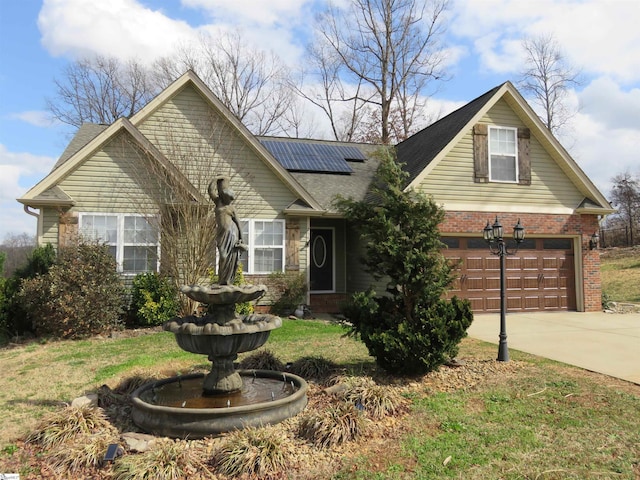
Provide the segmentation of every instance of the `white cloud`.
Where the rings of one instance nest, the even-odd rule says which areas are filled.
[[[611,179],[616,175],[625,171],[640,174],[640,168],[637,161],[640,148],[640,136],[636,130],[626,128],[614,129],[605,129],[597,117],[579,113],[574,119],[575,130],[577,134],[577,140],[571,149],[571,153],[574,158],[589,177],[605,196],[609,194],[611,187]]]
[[[36,176],[41,178],[49,172],[55,163],[55,159],[53,157],[30,154],[31,153],[17,153],[8,151],[4,145],[0,144],[0,167],[3,173],[3,182],[10,181],[5,179],[5,174],[11,176],[11,181],[15,181],[16,185],[21,184],[25,177]],[[6,191],[3,187],[2,192]]]
[[[25,111],[23,112],[10,114],[8,117],[18,119],[24,122],[37,127],[45,127],[43,128],[51,127],[54,123],[49,112],[43,111],[34,110],[30,111]]]
[[[24,212],[23,206],[15,200],[24,194],[27,189],[43,178],[50,170],[55,162],[54,158],[46,156],[40,156],[27,153],[16,153],[8,151],[4,145],[0,144],[0,239],[4,238],[7,233],[20,233],[25,232],[36,235],[36,224],[35,219]]]
[[[627,92],[623,91],[618,84],[609,78],[598,78],[590,83],[579,95],[579,99],[582,113],[593,116],[600,123],[611,129],[636,129],[640,141],[640,119],[640,88],[634,88]]]
[[[308,1],[296,0],[244,0],[240,1],[218,0],[181,0],[184,6],[195,8],[201,8],[205,10],[218,21],[243,24],[252,23],[259,25],[269,25],[282,24],[287,25],[298,18]]]
[[[171,51],[176,43],[190,39],[195,35],[195,31],[186,22],[169,18],[160,11],[148,9],[135,0],[110,0],[109,2],[88,0],[45,0],[38,18],[38,25],[42,35],[42,44],[53,56],[68,55],[73,57],[91,54],[98,54],[123,58],[135,57],[142,61],[148,61]]]
[[[550,33],[555,37],[569,61],[587,72],[598,75],[608,75],[617,80],[629,83],[640,80],[640,56],[637,52],[640,45],[640,30],[636,26],[640,13],[640,2],[633,0],[566,0],[562,1],[544,0],[525,2],[518,0],[507,0],[465,1],[459,0],[454,5],[455,16],[450,29],[454,36],[476,40],[476,53],[485,67],[503,73],[510,60],[514,72],[518,66],[518,60],[505,54],[515,53],[510,43],[519,42],[523,36]]]

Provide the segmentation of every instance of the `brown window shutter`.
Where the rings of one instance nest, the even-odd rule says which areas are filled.
[[[518,128],[518,162],[519,178],[518,180],[519,184],[527,185],[531,185],[531,170],[530,147],[530,130],[527,128]]]
[[[300,229],[299,224],[295,221],[286,220],[286,234],[285,251],[286,258],[285,271],[296,271],[300,269],[299,260],[300,238]]]
[[[487,183],[489,180],[488,145],[488,132],[487,125],[483,124],[476,124],[473,129],[473,143],[474,165],[474,181],[477,183]]]

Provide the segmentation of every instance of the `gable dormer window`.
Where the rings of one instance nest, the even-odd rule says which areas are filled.
[[[529,128],[522,128],[494,126],[478,123],[473,127],[473,142],[474,182],[479,183],[495,182],[506,183],[517,183],[521,185],[531,185],[530,132]]]
[[[493,182],[508,182],[513,183],[517,182],[518,178],[517,139],[517,129],[510,127],[498,127],[492,126],[488,129],[489,180]]]

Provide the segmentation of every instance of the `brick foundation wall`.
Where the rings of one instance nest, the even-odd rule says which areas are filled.
[[[347,299],[347,294],[336,294],[310,294],[310,300],[311,304],[309,306],[313,314],[320,313],[339,313],[343,304]]]
[[[577,260],[578,255],[582,255],[582,269],[584,300],[584,310],[588,312],[601,310],[600,250],[589,250],[589,242],[592,234],[598,230],[598,220],[596,215],[582,215],[518,214],[502,212],[467,212],[447,211],[445,220],[440,226],[441,233],[469,234],[470,227],[475,227],[473,234],[479,234],[489,220],[491,225],[497,215],[504,228],[505,236],[511,235],[512,229],[519,219],[525,228],[525,235],[530,237],[567,235],[580,236],[582,249],[574,252]]]

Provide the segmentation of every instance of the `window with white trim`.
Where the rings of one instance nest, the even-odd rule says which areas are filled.
[[[260,274],[284,271],[285,245],[285,224],[284,220],[241,220],[243,239],[248,246],[248,250],[241,255],[240,262],[245,273],[254,274]]]
[[[499,127],[491,126],[488,133],[489,139],[489,177],[490,181],[499,182],[518,182],[518,173],[517,144],[518,140],[516,128],[508,127]]]
[[[132,275],[153,271],[158,271],[159,253],[159,237],[156,227],[143,215],[127,214],[80,213],[79,218],[79,231],[84,237],[106,243],[116,260],[119,272]]]

